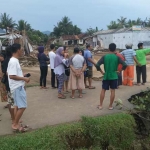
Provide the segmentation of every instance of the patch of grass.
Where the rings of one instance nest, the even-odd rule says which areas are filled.
[[[113,114],[115,115],[110,115],[106,116],[93,118],[89,117],[84,117],[82,118],[82,122],[80,122],[69,124],[54,126],[47,127],[34,131],[27,133],[0,137],[0,150],[77,150],[75,149],[82,150],[99,150],[104,149],[104,144],[107,144],[107,146],[111,146],[115,147],[119,146],[121,149],[122,147],[126,148],[133,142],[134,138],[134,130],[133,128],[135,124],[133,118],[128,114]]]

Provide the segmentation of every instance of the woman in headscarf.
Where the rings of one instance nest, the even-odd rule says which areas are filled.
[[[39,54],[38,55],[38,59],[39,61],[41,74],[40,79],[40,83],[41,89],[47,89],[46,84],[46,79],[48,71],[48,68],[47,61],[49,61],[49,58],[45,55],[44,51],[44,47],[43,46],[39,46],[38,49]]]
[[[69,64],[68,55],[64,53],[64,49],[63,47],[59,47],[56,52],[56,56],[54,62],[54,71],[58,80],[59,83],[58,88],[58,98],[64,99],[66,98],[62,92],[63,86],[64,86],[65,76],[65,67],[63,66],[67,66],[68,68]]]

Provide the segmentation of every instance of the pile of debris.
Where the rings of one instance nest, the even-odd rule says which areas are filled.
[[[38,58],[37,57],[38,52],[39,51],[35,50],[31,52],[30,55],[31,56],[24,56],[19,59],[20,63],[22,67],[34,67],[32,66],[36,67],[39,66]]]

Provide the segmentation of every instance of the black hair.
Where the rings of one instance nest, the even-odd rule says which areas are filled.
[[[87,50],[91,45],[89,44],[87,44],[86,46]]]
[[[64,50],[65,51],[67,47],[65,46],[63,46]]]
[[[79,52],[79,48],[74,48],[74,54],[78,54]]]
[[[84,56],[84,51],[82,50],[80,50],[78,51],[82,53],[82,56]]]
[[[111,43],[109,46],[109,50],[112,52],[114,52],[116,49],[116,44],[115,43]]]
[[[11,57],[12,55],[12,47],[10,46],[9,45],[6,49],[6,57]]]
[[[11,46],[12,52],[12,54],[17,52],[17,51],[21,49],[21,45],[16,43]]]
[[[138,45],[138,49],[139,48],[143,46],[143,43],[139,43]]]
[[[53,44],[52,45],[51,43],[50,48],[52,51],[55,47],[55,45]]]

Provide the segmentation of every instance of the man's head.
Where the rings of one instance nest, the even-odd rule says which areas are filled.
[[[92,50],[92,46],[89,44],[87,44],[86,47],[88,50]]]
[[[53,44],[51,44],[50,47],[51,50],[54,50],[55,49],[55,45]]]
[[[78,54],[79,52],[79,48],[74,48],[74,54]]]
[[[116,50],[116,44],[112,43],[109,45],[109,49],[111,52],[115,52]]]
[[[132,49],[133,44],[129,43],[128,43],[124,46],[126,46],[126,49]]]
[[[12,55],[14,55],[14,54],[19,57],[23,56],[22,55],[21,46],[20,44],[16,44],[16,43],[11,46]]]
[[[143,49],[143,43],[139,43],[138,45],[138,49]]]

